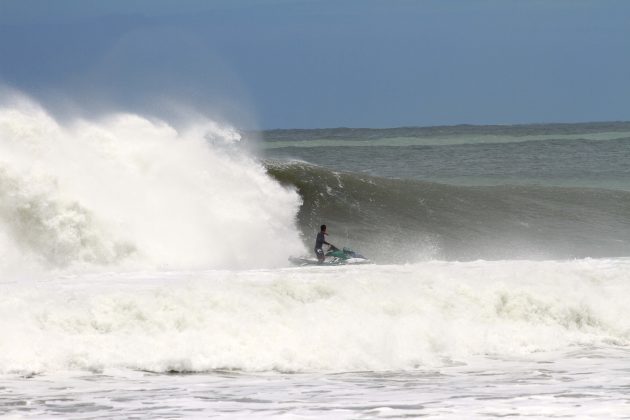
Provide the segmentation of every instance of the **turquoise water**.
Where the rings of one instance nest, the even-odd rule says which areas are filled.
[[[609,126],[578,124],[563,126],[561,131],[557,126],[479,127],[449,127],[446,134],[436,130],[416,129],[415,137],[410,137],[408,130],[405,137],[399,136],[399,129],[383,130],[357,130],[350,132],[345,129],[329,130],[323,133],[318,130],[283,131],[266,133],[260,143],[261,154],[267,158],[302,160],[334,170],[341,170],[391,178],[411,179],[459,185],[532,185],[603,188],[630,190],[630,132],[624,124],[617,126],[618,131],[611,131]]]

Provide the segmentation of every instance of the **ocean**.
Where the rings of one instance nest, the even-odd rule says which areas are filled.
[[[183,125],[124,112],[96,119],[59,119],[32,101],[23,99],[0,108],[0,413],[5,418],[123,419],[176,418],[315,418],[338,419],[405,418],[630,418],[630,123],[603,123],[411,128],[242,131],[207,119]],[[329,242],[359,251],[374,262],[368,265],[294,267],[287,261],[291,255],[311,255],[315,235],[321,223],[328,224]]]

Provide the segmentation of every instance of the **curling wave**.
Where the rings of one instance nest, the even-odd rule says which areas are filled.
[[[238,134],[232,129],[220,126],[212,121],[199,121],[180,131],[166,123],[131,114],[116,114],[96,121],[80,120],[63,124],[33,102],[18,97],[12,104],[0,108],[0,256],[0,274],[28,267],[60,268],[128,266],[182,268],[232,268],[267,267],[285,264],[288,252],[302,250],[294,220],[301,199],[293,190],[284,188],[266,174],[264,168],[244,150],[228,146],[237,140]],[[287,254],[260,245],[260,239],[282,243]]]
[[[324,221],[330,226],[331,240],[351,245],[378,262],[393,263],[423,260],[435,258],[453,260],[548,259],[629,256],[630,252],[630,192],[604,189],[530,186],[497,186],[479,187],[457,186],[411,180],[389,179],[348,172],[338,172],[300,161],[270,161],[266,164],[268,173],[283,184],[297,189],[304,201],[297,218],[304,238],[308,245],[319,224]]]

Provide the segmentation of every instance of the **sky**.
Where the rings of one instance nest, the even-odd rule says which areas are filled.
[[[426,126],[465,124],[507,124],[630,120],[630,1],[618,0],[175,0],[0,0],[0,93],[16,90],[32,97],[62,117],[123,111],[185,119],[191,115],[204,115],[245,129]]]

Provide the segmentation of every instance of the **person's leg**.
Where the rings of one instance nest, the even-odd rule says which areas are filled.
[[[320,263],[323,263],[325,258],[325,256],[323,250],[324,249],[317,249],[315,250],[317,258]]]

